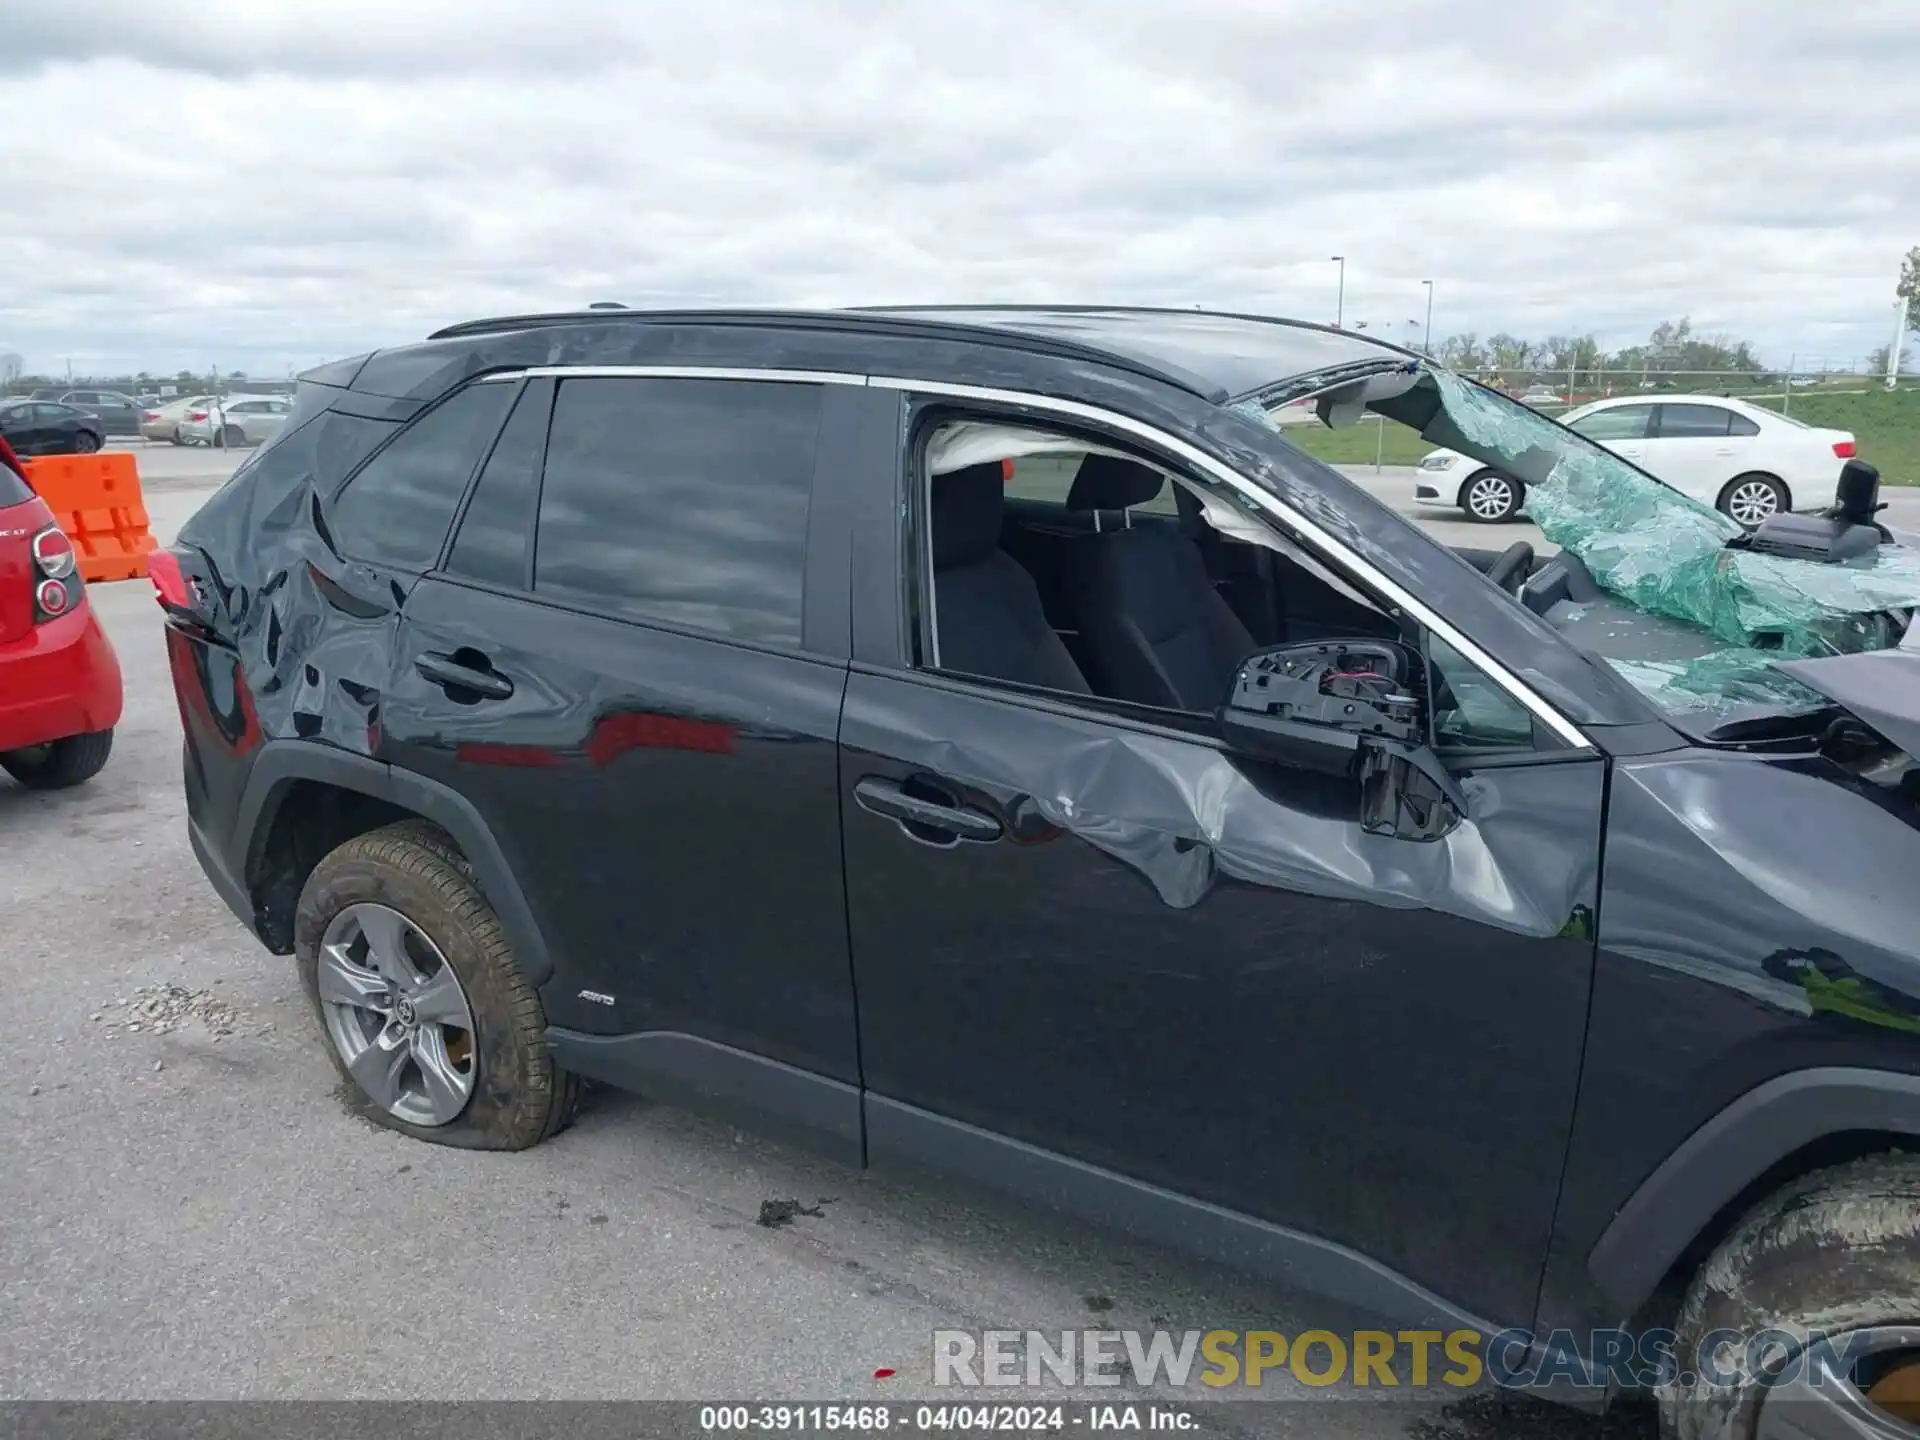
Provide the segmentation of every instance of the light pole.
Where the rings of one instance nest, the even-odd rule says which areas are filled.
[[[1339,265],[1336,316],[1336,328],[1343,328],[1344,304],[1344,256],[1337,255],[1329,258]]]
[[[1422,282],[1427,292],[1427,302],[1423,349],[1426,353],[1431,354],[1431,329],[1433,298],[1433,281],[1429,279]]]

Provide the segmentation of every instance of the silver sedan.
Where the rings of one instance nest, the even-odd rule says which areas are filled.
[[[179,422],[178,435],[184,443],[223,447],[261,444],[278,434],[292,408],[288,397],[269,395],[234,395],[211,400],[188,410]]]

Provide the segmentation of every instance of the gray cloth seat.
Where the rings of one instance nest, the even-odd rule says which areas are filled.
[[[1196,542],[1170,523],[1131,525],[1125,511],[1153,499],[1166,481],[1160,473],[1140,463],[1113,456],[1088,455],[1082,463],[1067,497],[1068,510],[1094,513],[1096,533],[1076,539],[1066,555],[1064,587],[1096,693],[1145,705],[1199,712],[1211,711],[1224,700],[1240,662],[1257,647],[1250,633],[1212,583]]]
[[[1034,579],[999,543],[1004,509],[1004,480],[1001,462],[995,461],[932,477],[931,514],[935,604],[940,667],[965,673],[1082,694],[1090,691],[1084,676],[1046,618]]]

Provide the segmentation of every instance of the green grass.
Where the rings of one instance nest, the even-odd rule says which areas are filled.
[[[1370,417],[1350,427],[1338,430],[1329,429],[1316,423],[1286,426],[1281,432],[1284,438],[1309,454],[1329,463],[1348,465],[1372,465],[1378,455],[1383,465],[1413,465],[1437,447],[1409,427],[1394,421],[1378,421]]]
[[[1850,430],[1856,435],[1860,457],[1879,467],[1885,485],[1920,485],[1920,387],[1910,386],[1891,393],[1861,380],[1865,393],[1795,392],[1786,413],[1810,425]],[[1436,447],[1402,424],[1370,418],[1343,430],[1330,430],[1316,424],[1290,425],[1281,432],[1291,443],[1322,460],[1342,465],[1372,465],[1378,453],[1382,465],[1413,465]],[[1776,391],[1772,395],[1742,397],[1752,403],[1779,410],[1782,400]]]

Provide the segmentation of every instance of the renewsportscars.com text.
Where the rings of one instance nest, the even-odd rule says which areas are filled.
[[[1580,1387],[1634,1389],[1698,1379],[1729,1386],[1747,1374],[1766,1373],[1778,1381],[1849,1372],[1858,1335],[1804,1337],[1777,1330],[1712,1332],[1689,1354],[1673,1330],[1554,1332],[1541,1344],[1527,1331],[1428,1330],[1156,1331],[1092,1330],[941,1330],[933,1333],[933,1383],[953,1387],[1092,1386],[1255,1388],[1278,1381],[1316,1387],[1468,1389],[1486,1383],[1509,1389]],[[1807,1369],[1816,1356],[1827,1364]]]

